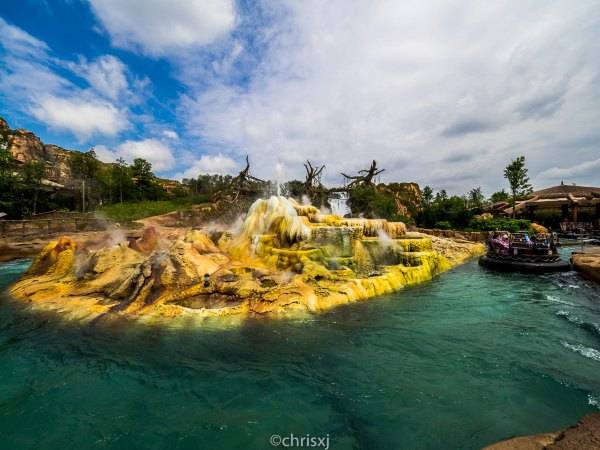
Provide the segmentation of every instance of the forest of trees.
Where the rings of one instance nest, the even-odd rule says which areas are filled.
[[[44,211],[61,210],[91,211],[102,205],[149,200],[163,200],[189,194],[184,190],[168,193],[161,185],[153,172],[151,163],[141,158],[135,159],[132,164],[127,164],[123,159],[119,159],[112,164],[101,164],[93,150],[86,152],[74,152],[69,162],[72,178],[67,186],[61,189],[45,186],[43,182],[46,171],[46,163],[42,161],[31,161],[24,164],[17,163],[5,146],[0,146],[0,211],[5,212],[11,218],[24,218]]]
[[[13,218],[28,217],[43,211],[66,209],[85,212],[94,210],[101,206],[129,202],[155,201],[186,197],[191,197],[231,206],[235,203],[246,203],[259,196],[276,193],[277,187],[274,183],[253,177],[250,173],[250,162],[246,160],[246,167],[237,176],[200,174],[197,178],[185,179],[181,188],[167,192],[153,173],[151,163],[139,157],[129,164],[121,158],[110,164],[101,163],[93,150],[73,153],[69,162],[72,177],[65,189],[48,188],[43,182],[46,169],[44,161],[34,161],[18,165],[5,146],[0,145],[0,210]],[[475,219],[491,204],[498,202],[514,203],[531,192],[524,157],[511,161],[504,171],[511,193],[502,189],[485,198],[480,187],[475,187],[464,195],[449,195],[443,189],[436,192],[427,185],[421,191],[420,204],[416,204],[412,198],[405,198],[399,183],[375,184],[375,176],[384,171],[373,161],[370,168],[360,171],[355,175],[342,174],[348,182],[344,188],[327,189],[320,181],[324,166],[315,166],[309,161],[305,164],[306,176],[305,181],[291,180],[279,186],[280,193],[300,200],[307,198],[316,206],[327,206],[330,197],[344,191],[348,193],[348,202],[355,216],[403,221],[427,228],[460,229],[478,229],[483,225]],[[399,215],[398,202],[407,207],[406,216]]]
[[[435,194],[431,187],[425,186],[422,191],[422,203],[421,208],[416,218],[416,222],[422,227],[446,229],[468,229],[479,230],[500,228],[514,231],[518,229],[527,228],[526,221],[499,219],[484,221],[475,219],[483,212],[485,207],[498,202],[507,202],[513,207],[517,200],[525,198],[532,192],[524,157],[520,156],[508,164],[504,171],[504,177],[508,182],[511,194],[503,189],[492,194],[487,200],[484,196],[480,187],[473,188],[466,194],[462,196],[449,196],[444,189]]]

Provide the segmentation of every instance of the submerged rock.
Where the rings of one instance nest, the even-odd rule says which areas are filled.
[[[47,245],[33,263],[30,269],[11,289],[12,294],[37,306],[92,319],[113,316],[169,318],[177,316],[202,317],[229,315],[265,315],[323,311],[338,305],[386,294],[408,285],[424,282],[468,258],[483,253],[483,245],[469,242],[459,242],[407,232],[404,224],[382,220],[346,219],[336,216],[323,216],[312,206],[301,205],[282,197],[272,197],[267,200],[259,200],[251,207],[240,233],[223,233],[217,245],[202,230],[191,230],[170,240],[162,238],[154,228],[147,228],[140,238],[127,244],[107,240],[79,246],[70,238],[62,238]]]

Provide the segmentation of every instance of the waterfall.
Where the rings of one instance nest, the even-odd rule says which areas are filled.
[[[349,196],[347,192],[341,192],[334,197],[329,198],[329,203],[331,207],[332,214],[338,215],[342,217],[348,214],[351,214],[351,211],[348,205]]]

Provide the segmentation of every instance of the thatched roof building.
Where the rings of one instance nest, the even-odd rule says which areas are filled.
[[[515,207],[516,215],[524,215],[534,217],[541,210],[554,210],[559,213],[562,219],[566,218],[577,223],[579,214],[584,209],[597,221],[600,216],[600,187],[593,187],[561,184],[561,185],[551,187],[533,192],[530,197],[522,201],[518,201]],[[507,214],[512,215],[514,208],[508,208],[503,211]]]

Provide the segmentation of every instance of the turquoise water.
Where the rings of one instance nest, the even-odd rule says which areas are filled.
[[[332,449],[474,449],[509,436],[554,430],[571,424],[600,405],[600,290],[572,273],[538,277],[483,272],[474,261],[441,276],[433,282],[370,301],[343,307],[302,321],[249,320],[239,327],[220,329],[213,324],[202,330],[168,330],[135,327],[66,324],[49,314],[31,314],[6,299],[0,305],[0,440],[2,448],[87,449],[166,449],[268,448],[271,434],[328,437]],[[26,261],[0,265],[0,288],[5,286],[27,267]]]

